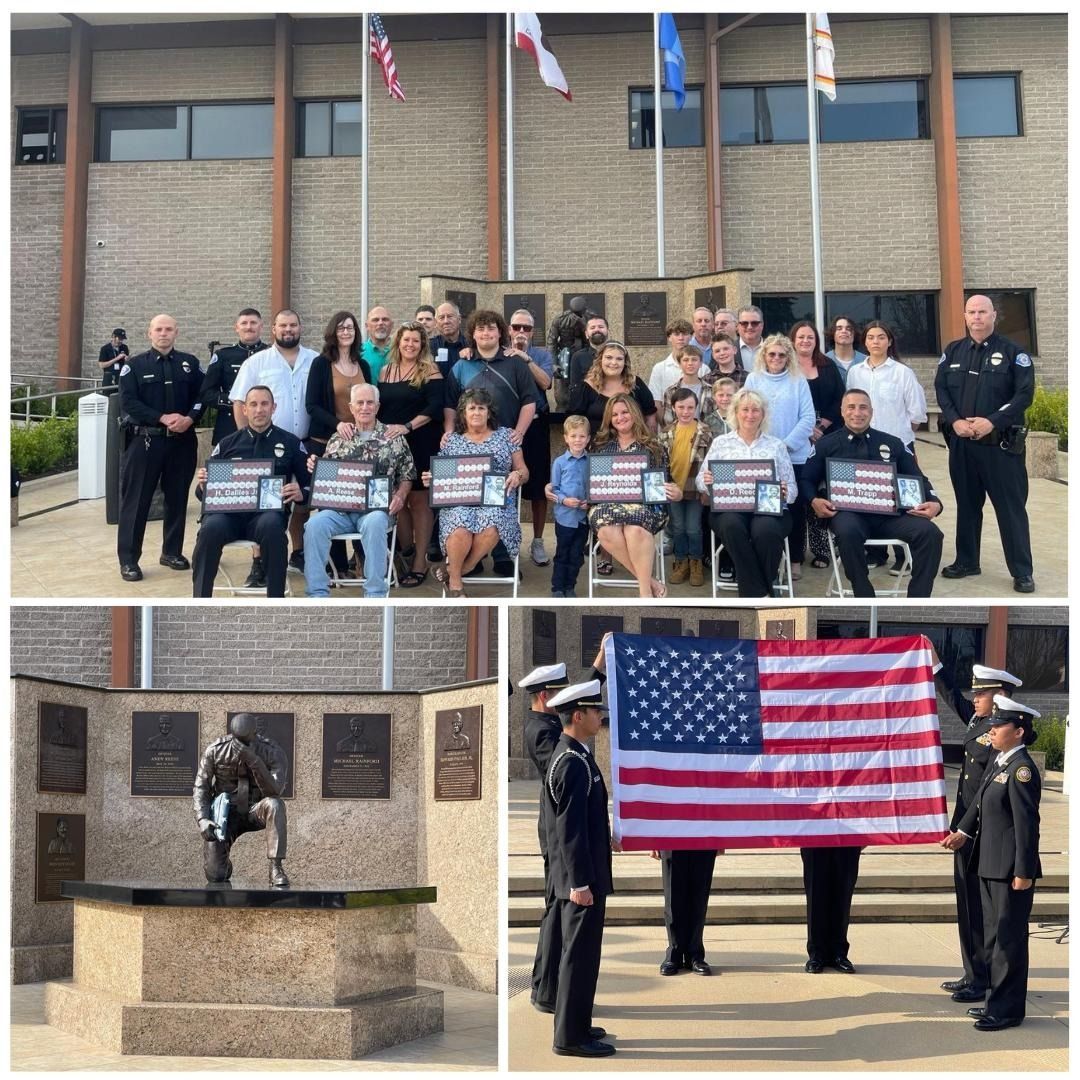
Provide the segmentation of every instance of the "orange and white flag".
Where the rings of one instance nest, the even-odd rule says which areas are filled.
[[[836,87],[833,68],[834,50],[832,37],[827,14],[823,13],[815,13],[814,20],[815,88],[823,92],[830,101],[836,101]]]

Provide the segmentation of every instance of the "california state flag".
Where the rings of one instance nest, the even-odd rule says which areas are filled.
[[[515,44],[530,53],[536,62],[541,79],[548,86],[557,90],[568,100],[572,100],[568,85],[556,58],[543,34],[538,17],[535,13],[516,13],[514,17],[515,23]]]

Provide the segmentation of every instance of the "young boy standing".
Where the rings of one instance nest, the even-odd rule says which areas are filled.
[[[586,515],[587,475],[587,461],[586,448],[591,434],[588,419],[579,415],[571,415],[564,420],[563,429],[567,451],[554,460],[552,466],[551,481],[545,488],[546,497],[555,504],[556,551],[554,556],[551,595],[555,597],[573,597],[578,574],[584,562],[589,533]]]

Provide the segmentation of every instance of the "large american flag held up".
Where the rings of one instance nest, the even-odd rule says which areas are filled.
[[[370,54],[381,67],[385,84],[391,97],[403,102],[406,100],[397,73],[391,45],[381,18],[378,14],[370,14]]]
[[[827,462],[827,497],[839,509],[865,513],[893,514],[897,513],[897,490],[895,465],[891,462],[877,461],[864,461],[830,458]]]
[[[711,639],[615,634],[606,641],[615,834],[625,850],[655,850],[882,845],[938,842],[947,832],[947,808],[930,643],[925,637],[814,641]]]

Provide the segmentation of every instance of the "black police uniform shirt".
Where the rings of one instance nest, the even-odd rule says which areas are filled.
[[[800,490],[808,503],[824,492],[827,459],[879,461],[894,463],[899,476],[918,477],[922,479],[927,501],[941,503],[929,479],[921,472],[913,456],[900,439],[871,427],[861,434],[852,433],[846,426],[823,436],[810,451],[810,455],[803,467]]]
[[[546,784],[547,773],[553,753],[562,733],[561,723],[557,715],[530,710],[526,716],[524,727],[526,752],[539,771],[542,785]],[[540,812],[538,816],[538,836],[541,854],[547,856],[547,812],[550,802],[541,790]]]
[[[943,423],[949,431],[956,420],[983,416],[994,425],[995,431],[977,441],[996,443],[1006,428],[1023,424],[1025,412],[1033,401],[1035,380],[1031,357],[1013,342],[995,333],[979,345],[969,335],[948,344],[940,359],[935,379],[935,387]]]
[[[219,348],[210,359],[203,382],[201,396],[204,408],[217,407],[231,410],[232,404],[229,398],[229,393],[242,364],[255,352],[262,351],[268,347],[261,341],[248,345],[238,342],[234,345]]]
[[[310,474],[307,468],[308,453],[301,440],[287,431],[272,424],[261,434],[247,427],[224,437],[211,453],[210,458],[220,460],[272,460],[274,464],[274,475],[294,479],[299,484],[306,499],[310,485]],[[196,496],[202,501],[206,489],[200,485]]]
[[[200,418],[203,407],[200,395],[203,375],[197,358],[193,355],[172,350],[169,354],[162,355],[156,350],[150,349],[131,358],[122,368],[119,377],[121,412],[126,421],[138,426],[161,427],[161,416],[170,413],[177,413],[188,416],[194,423]]]

